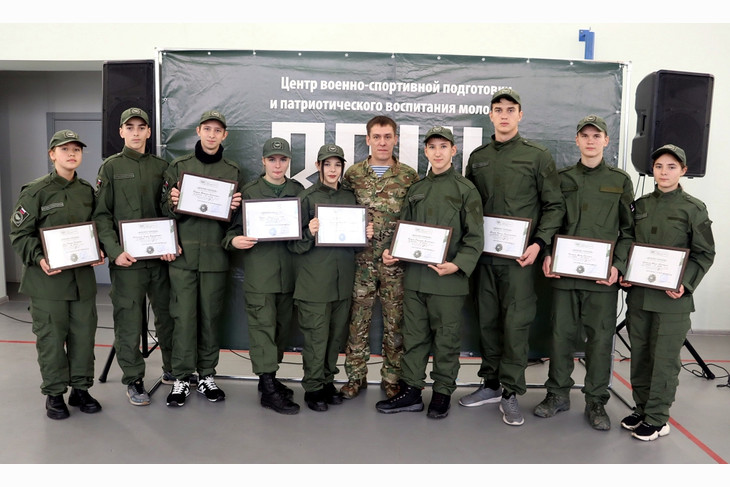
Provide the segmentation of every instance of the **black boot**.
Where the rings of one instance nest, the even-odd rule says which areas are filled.
[[[340,391],[337,390],[333,383],[324,384],[323,391],[326,403],[330,405],[337,405],[342,404],[344,400],[343,395]]]
[[[421,396],[421,390],[411,386],[400,380],[399,383],[399,392],[391,398],[377,402],[375,407],[379,412],[384,413],[413,412],[419,412],[423,410],[424,406]]]
[[[324,391],[321,389],[316,391],[310,392],[305,392],[304,398],[306,403],[308,407],[314,411],[321,412],[327,411],[328,407],[325,396]]]
[[[450,400],[451,396],[434,391],[432,394],[432,399],[429,405],[428,410],[427,416],[432,419],[441,419],[447,417],[450,406]]]
[[[56,420],[65,419],[71,416],[64,400],[63,395],[47,395],[46,398],[46,402],[45,406],[47,411],[47,416],[52,419]]]
[[[83,390],[72,388],[68,402],[72,406],[79,407],[82,412],[87,413],[95,413],[101,411],[102,408],[99,402],[91,396],[87,390]]]
[[[278,413],[290,415],[298,413],[300,408],[298,404],[294,403],[279,390],[276,387],[274,375],[270,373],[260,374],[259,383],[262,392],[261,399],[261,406],[272,409]]]
[[[294,394],[293,390],[289,388],[276,378],[275,373],[270,374],[274,377],[274,383],[277,390],[288,399],[292,398]],[[263,393],[261,382],[261,380],[258,385],[258,389],[259,393]]]

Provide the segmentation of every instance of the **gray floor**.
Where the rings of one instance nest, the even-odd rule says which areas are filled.
[[[612,388],[615,393],[607,406],[614,427],[608,432],[593,431],[584,420],[582,395],[577,389],[572,392],[572,409],[551,419],[535,418],[530,412],[546,393],[539,385],[546,379],[547,362],[528,366],[527,379],[532,386],[519,400],[527,421],[521,428],[505,425],[495,404],[472,409],[458,406],[455,400],[472,389],[465,385],[477,382],[478,359],[464,359],[460,377],[462,385],[454,396],[450,417],[439,421],[429,420],[424,413],[378,414],[373,405],[385,396],[374,383],[359,397],[325,413],[314,413],[303,404],[303,391],[294,380],[295,398],[303,407],[299,415],[283,416],[260,407],[247,352],[222,351],[218,375],[228,398],[223,403],[210,403],[194,392],[184,408],[169,408],[164,404],[169,385],[155,390],[150,407],[133,407],[127,402],[118,364],[113,363],[106,383],[96,383],[90,392],[104,405],[100,414],[86,415],[73,408],[71,418],[56,422],[45,417],[44,400],[39,391],[40,380],[26,299],[12,292],[9,302],[0,305],[0,374],[3,386],[0,404],[3,422],[0,437],[0,464],[124,464],[178,464],[182,463],[251,464],[434,464],[707,464],[726,463],[730,458],[730,390],[725,370],[730,360],[730,336],[690,335],[690,342],[718,378],[711,380],[696,376],[688,370],[701,371],[685,348],[683,352],[687,370],[681,372],[677,399],[672,409],[671,434],[649,444],[633,439],[618,423],[631,410],[621,399],[630,402],[629,361],[619,357],[629,353],[619,339]],[[105,290],[100,293],[96,359],[97,378],[102,373],[113,340],[110,304]],[[296,379],[302,374],[299,354],[289,354],[278,377]],[[153,385],[160,373],[159,350],[148,358],[147,385]],[[582,365],[577,363],[575,381],[581,383]],[[378,363],[371,367],[370,379],[378,378]],[[427,405],[431,393],[429,387],[423,393]]]

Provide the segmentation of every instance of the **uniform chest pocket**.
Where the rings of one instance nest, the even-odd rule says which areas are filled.
[[[518,160],[513,160],[508,167],[509,169],[503,177],[507,178],[505,185],[508,195],[516,197],[520,199],[534,197],[536,193],[536,185],[533,170],[533,165],[532,161]]]
[[[124,174],[114,174],[115,203],[115,211],[120,217],[120,219],[135,218],[140,206],[140,190],[138,181],[133,173],[128,173]]]

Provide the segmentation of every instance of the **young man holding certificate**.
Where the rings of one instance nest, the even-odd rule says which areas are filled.
[[[546,246],[542,269],[546,277],[550,278],[553,290],[551,319],[552,335],[546,397],[534,410],[535,416],[547,418],[570,408],[570,391],[574,383],[571,377],[574,367],[574,353],[583,328],[586,333],[585,353],[586,373],[582,391],[585,397],[585,415],[591,427],[597,430],[610,430],[610,419],[604,407],[610,396],[608,389],[610,381],[613,340],[615,332],[619,274],[625,274],[629,251],[634,235],[634,228],[632,212],[633,188],[629,175],[620,169],[608,165],[603,158],[604,149],[609,143],[607,124],[600,116],[589,115],[578,122],[576,140],[580,153],[578,164],[559,170],[562,190],[567,210],[558,234],[574,237],[582,237],[614,242],[613,258],[608,269],[608,279],[592,280],[558,275],[553,272],[551,246]]]
[[[127,251],[120,240],[119,221],[158,218],[162,216],[158,198],[161,192],[164,172],[168,167],[168,162],[146,151],[146,144],[151,135],[148,113],[139,108],[129,108],[121,114],[119,134],[125,142],[122,151],[108,158],[100,167],[96,184],[96,205],[93,217],[96,223],[100,242],[109,258],[115,339],[114,347],[130,403],[137,406],[149,405],[150,397],[144,386],[145,364],[140,347],[141,336],[144,331],[148,296],[155,318],[155,329],[162,356],[163,380],[172,378],[171,352],[173,322],[169,312],[169,282],[167,262],[175,260],[175,254],[166,254],[154,259],[138,260]]]
[[[72,130],[61,130],[54,134],[49,145],[49,155],[55,169],[49,174],[23,186],[10,222],[10,243],[24,264],[19,291],[29,297],[33,333],[37,336],[36,346],[42,381],[41,391],[46,397],[46,413],[49,418],[57,420],[68,418],[70,414],[64,399],[67,388],[71,387],[68,403],[86,413],[96,413],[103,408],[88,392],[94,380],[94,347],[97,324],[96,295],[97,289],[94,271],[91,266],[103,263],[103,259],[90,265],[54,270],[49,264],[50,259],[48,250],[62,251],[62,249],[45,249],[41,233],[45,228],[90,222],[94,203],[94,189],[88,182],[77,177],[76,170],[81,164],[84,144]]]
[[[401,360],[402,378],[399,383],[399,392],[391,398],[378,402],[375,407],[383,413],[424,410],[420,392],[425,385],[426,371],[430,352],[433,351],[433,392],[427,415],[434,420],[448,416],[451,396],[456,387],[461,339],[462,309],[469,291],[469,276],[476,266],[484,246],[483,235],[482,202],[477,190],[473,184],[453,168],[452,159],[457,150],[451,130],[438,126],[427,131],[424,142],[424,151],[431,165],[431,169],[426,177],[413,184],[409,189],[401,216],[404,221],[452,228],[444,261],[435,265],[407,261],[404,280],[404,323],[402,329],[404,344],[404,354]],[[399,260],[392,257],[389,248],[383,251],[383,262],[387,265],[394,265]]]
[[[281,414],[298,414],[300,406],[291,400],[294,392],[277,379],[276,375],[288,340],[293,310],[294,274],[292,256],[287,247],[287,241],[279,239],[270,241],[260,240],[250,234],[267,235],[274,233],[275,228],[254,229],[247,222],[244,228],[246,203],[240,212],[235,213],[234,220],[223,241],[223,246],[228,250],[241,250],[245,275],[243,285],[245,295],[250,354],[253,371],[259,378],[260,403],[263,407],[271,409]],[[274,205],[280,199],[297,197],[304,188],[299,182],[286,176],[292,156],[289,141],[275,136],[264,143],[262,154],[262,166],[264,173],[257,179],[245,185],[241,191],[244,201],[255,200],[260,204],[269,201]],[[298,236],[301,230],[296,213],[296,230]]]
[[[690,314],[694,309],[694,292],[714,261],[715,245],[707,208],[702,201],[684,192],[678,181],[687,171],[685,150],[671,144],[658,148],[651,156],[653,160],[652,170],[655,181],[655,191],[636,200],[634,212],[636,243],[684,249],[688,249],[689,253],[678,290],[668,290],[627,284],[621,280],[621,285],[628,288],[626,317],[631,347],[631,377],[632,395],[636,405],[634,412],[622,420],[622,427],[632,431],[632,436],[643,441],[650,441],[669,434],[669,409],[674,400],[681,366],[680,352],[691,325]]]
[[[178,188],[184,172],[214,179],[234,181],[241,187],[243,175],[238,163],[223,157],[223,142],[228,135],[226,120],[223,114],[216,110],[209,110],[202,115],[196,131],[200,139],[196,144],[194,152],[174,159],[165,173],[162,191],[162,207],[164,215],[176,219],[182,254],[169,264],[170,288],[170,313],[174,320],[172,360],[172,370],[175,380],[167,400],[167,406],[183,406],[190,391],[190,377],[197,371],[199,376],[197,390],[211,402],[223,400],[226,394],[215,384],[214,376],[219,357],[218,325],[223,314],[229,257],[221,242],[229,225],[227,221],[177,212],[177,205],[183,195]],[[240,207],[241,193],[237,192],[232,195],[230,206],[232,210]]]
[[[526,393],[525,373],[529,350],[529,329],[536,314],[535,270],[532,266],[545,245],[550,243],[561,223],[565,210],[559,179],[552,156],[546,148],[522,137],[518,129],[523,115],[519,96],[514,90],[507,88],[495,93],[491,99],[490,116],[495,132],[490,142],[474,150],[469,158],[465,176],[476,185],[482,198],[484,214],[531,219],[531,231],[525,252],[516,259],[482,255],[478,268],[478,281],[476,297],[480,332],[480,345],[482,364],[478,374],[485,382],[475,391],[459,400],[460,405],[468,407],[499,402],[505,424],[520,426],[524,421],[516,396]]]

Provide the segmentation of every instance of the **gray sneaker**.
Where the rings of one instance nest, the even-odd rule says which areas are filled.
[[[520,411],[516,395],[512,394],[507,398],[500,398],[500,410],[503,414],[503,420],[506,424],[514,426],[521,426],[524,422],[524,417]]]
[[[585,415],[591,427],[597,430],[605,431],[610,429],[610,419],[606,412],[604,407],[601,403],[587,403],[585,409]]]
[[[535,416],[546,418],[555,416],[558,412],[570,410],[570,400],[568,396],[564,396],[548,392],[544,400],[536,406],[533,412]]]
[[[131,404],[137,406],[145,406],[150,404],[150,399],[149,395],[145,390],[144,385],[142,379],[139,379],[127,386],[127,395]]]
[[[495,403],[499,402],[502,394],[502,388],[501,386],[496,390],[486,387],[483,382],[478,389],[471,393],[460,398],[458,403],[462,406],[469,407],[475,407],[490,403]]]

